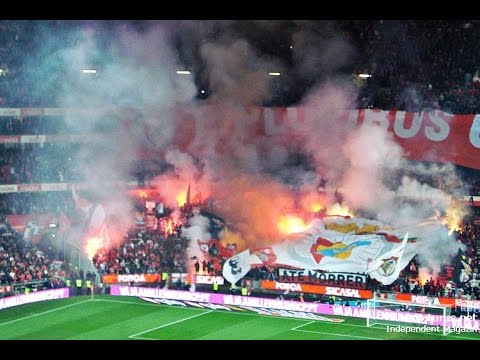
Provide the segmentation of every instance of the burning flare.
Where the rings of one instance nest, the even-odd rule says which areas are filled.
[[[306,231],[310,226],[310,224],[306,224],[304,220],[296,216],[292,215],[287,215],[285,216],[281,216],[277,224],[278,228],[281,233],[286,235],[294,233],[298,233]]]
[[[177,202],[179,207],[181,207],[185,205],[187,200],[187,190],[182,190],[177,194],[176,199]]]
[[[101,238],[95,237],[91,237],[93,238],[89,238],[86,242],[85,251],[89,258],[91,260],[98,251],[100,249],[103,247],[103,242]]]
[[[327,210],[328,215],[333,215],[346,216],[355,217],[354,213],[346,206],[342,205],[338,203],[336,203],[331,206],[328,207]]]
[[[446,210],[446,215],[447,224],[449,231],[449,236],[456,230],[460,230],[462,222],[462,219],[466,216],[466,211],[464,205],[457,201],[452,200]]]

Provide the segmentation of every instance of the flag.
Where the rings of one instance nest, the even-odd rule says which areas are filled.
[[[251,268],[250,259],[250,250],[248,249],[233,256],[226,261],[223,267],[223,277],[229,282],[234,285],[241,279],[249,272]]]
[[[470,280],[472,276],[472,270],[470,265],[471,259],[459,248],[456,259],[456,263],[452,281],[459,287],[460,287]]]
[[[377,258],[371,266],[371,271],[369,268],[370,277],[377,280],[383,284],[388,285],[394,282],[398,277],[400,272],[406,264],[402,265],[402,258],[408,239],[408,231],[404,237],[402,243],[386,253],[381,256]]]
[[[190,184],[189,184],[186,197],[186,206],[189,207],[191,206],[190,201],[190,186],[191,188]]]
[[[70,230],[71,222],[69,218],[62,212],[61,212],[58,219],[58,234],[61,235],[65,234]]]
[[[72,184],[71,188],[72,196],[73,199],[77,207],[78,205],[79,207],[79,197],[77,193],[75,188],[75,184]]]
[[[448,229],[436,219],[431,219],[401,228],[396,228],[376,220],[361,218],[348,218],[337,216],[327,216],[320,219],[315,219],[307,231],[287,236],[282,242],[263,248],[251,249],[250,267],[275,266],[286,266],[299,269],[369,274],[374,278],[386,285],[390,284],[397,278],[400,271],[407,266],[411,259],[416,255],[423,238],[435,238],[448,236]]]
[[[202,210],[200,214],[205,217],[209,219],[208,231],[212,236],[214,238],[219,239],[220,237],[220,233],[224,230],[225,224],[225,220],[217,215],[214,214],[210,212]]]
[[[161,215],[164,214],[164,206],[162,202],[158,203],[156,208],[157,214]]]
[[[91,203],[88,212],[88,216],[85,222],[85,231],[88,237],[98,237],[102,236],[102,233],[106,232],[106,217],[107,217],[105,208],[102,204],[98,203]]]
[[[232,244],[227,244],[227,248],[217,239],[211,238],[210,240],[206,241],[197,240],[197,243],[201,251],[213,257],[219,257],[223,259],[227,259],[235,255],[236,251],[236,245]]]
[[[272,249],[272,247],[259,247],[261,248],[256,248],[252,251],[252,255],[257,256],[259,260],[263,262],[264,265],[269,266],[273,264],[276,260],[276,258],[275,254]]]

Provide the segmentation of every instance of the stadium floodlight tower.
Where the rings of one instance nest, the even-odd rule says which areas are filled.
[[[385,328],[388,332],[388,327],[406,326],[410,327],[412,333],[426,326],[433,327],[439,326],[443,335],[447,335],[450,331],[450,323],[449,318],[451,314],[451,306],[433,305],[433,301],[427,305],[409,302],[379,299],[367,299],[367,327],[372,327]]]

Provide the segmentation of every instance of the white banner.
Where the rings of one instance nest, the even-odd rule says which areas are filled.
[[[41,191],[66,191],[68,190],[68,186],[67,183],[43,183],[45,184],[40,184],[41,186]]]
[[[322,219],[316,219],[305,233],[299,234],[292,240],[286,239],[282,243],[262,248],[251,249],[251,255],[249,259],[242,258],[243,263],[258,267],[263,266],[290,266],[298,269],[367,274],[386,285],[391,284],[398,276],[399,271],[403,269],[417,253],[418,245],[423,238],[432,238],[448,237],[448,230],[440,221],[433,219],[409,226],[408,229],[393,229],[390,225],[374,220],[336,216],[329,216]],[[232,277],[229,266],[224,271],[224,277],[229,281],[228,276]],[[232,269],[236,272],[234,280],[238,281],[241,277],[238,270]]]
[[[20,138],[20,142],[23,143],[42,143],[46,142],[46,135],[22,135]]]
[[[199,275],[194,275],[193,278],[193,282],[197,284],[213,284],[215,280],[219,285],[224,285],[224,278],[220,276]]]
[[[455,305],[458,307],[464,307],[471,310],[472,309],[480,309],[480,301],[478,300],[471,300],[455,299]]]
[[[61,299],[69,297],[69,288],[63,288],[33,292],[28,294],[24,294],[12,296],[0,299],[0,310],[12,307],[31,303],[48,300]]]
[[[20,116],[21,110],[20,108],[0,108],[0,116]]]
[[[18,192],[18,186],[16,185],[0,185],[0,193],[14,193]]]

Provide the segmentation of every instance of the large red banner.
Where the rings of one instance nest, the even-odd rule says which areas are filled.
[[[334,120],[338,126],[345,126],[351,129],[355,129],[374,124],[381,126],[390,132],[397,143],[402,146],[406,157],[415,160],[439,162],[449,162],[467,167],[480,169],[480,115],[454,115],[439,111],[412,113],[394,110],[390,111],[380,110],[363,109],[361,110],[353,110]],[[281,128],[285,127],[294,128],[295,124],[300,125],[315,116],[315,109],[309,108],[263,108],[261,116],[264,123],[265,132],[266,136],[284,133]]]
[[[439,111],[416,113],[408,113],[400,111],[384,111],[362,110],[357,112],[357,124],[375,122],[386,128],[393,134],[395,141],[403,147],[406,156],[412,159],[440,162],[449,162],[472,168],[480,169],[480,115],[453,115]]]
[[[386,129],[392,134],[395,141],[402,146],[406,157],[416,160],[439,162],[449,162],[467,167],[480,169],[480,115],[454,115],[437,110],[429,112],[413,113],[393,110],[389,111],[385,110],[362,109],[346,111],[342,114],[333,114],[329,120],[336,127],[355,129],[371,124],[376,124]],[[197,128],[208,118],[212,120],[208,126],[230,118],[242,118],[242,125],[248,124],[248,133],[243,135],[250,139],[257,136],[280,137],[290,134],[301,134],[302,124],[309,124],[307,133],[315,130],[315,123],[324,121],[325,113],[320,119],[319,108],[309,107],[273,108],[250,107],[246,108],[232,108],[206,105],[208,106],[185,106],[172,110],[177,119],[172,141],[183,151],[187,149],[197,134]],[[61,116],[67,114],[74,114],[91,111],[102,111],[102,114],[123,114],[123,121],[127,121],[125,109],[73,109],[43,108],[0,108],[0,116]],[[95,140],[96,135],[92,134],[87,136],[69,137],[58,135],[20,136],[0,136],[0,143],[19,142],[53,142],[62,141],[73,142]],[[151,113],[159,112],[159,109],[137,109],[138,112]],[[152,156],[155,152],[153,147],[142,151]],[[150,134],[150,130],[145,127],[143,137]],[[221,139],[217,150],[221,150],[224,140]],[[227,127],[225,134],[229,134],[231,129]],[[236,126],[234,121],[227,126]],[[142,124],[133,124],[137,128]],[[126,124],[125,131],[130,128]]]

